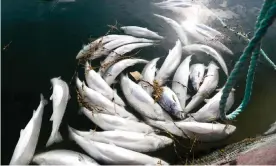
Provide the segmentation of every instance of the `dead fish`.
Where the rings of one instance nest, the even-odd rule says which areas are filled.
[[[87,83],[90,88],[100,93],[107,98],[117,104],[121,106],[125,106],[125,104],[124,102],[119,95],[118,95],[116,90],[112,90],[112,89],[103,79],[100,75],[93,70],[88,62],[88,60],[85,65],[85,78]]]
[[[118,105],[119,104],[114,103],[104,96],[98,92],[92,89],[87,87],[83,82],[82,84],[78,77],[76,77],[76,83],[79,93],[84,101],[85,102],[88,104],[89,109],[94,109],[90,111],[99,111],[102,113],[118,116],[132,120],[138,121],[138,120],[134,115],[129,112],[123,107]]]
[[[200,63],[191,65],[190,70],[190,79],[192,83],[192,85],[194,89],[194,90],[198,91],[201,83],[202,83],[204,77],[204,73],[206,68],[204,64],[198,64]]]
[[[76,57],[76,59],[79,59],[84,58],[88,56],[89,56],[89,57],[93,55],[93,51],[94,52],[101,47],[101,46],[106,44],[107,43],[117,39],[128,38],[133,38],[132,36],[126,35],[119,35],[111,34],[113,35],[109,35],[103,36],[88,44],[84,46],[83,46],[82,50],[80,50]]]
[[[142,72],[142,78],[140,82],[139,83],[139,84],[151,97],[153,90],[153,89],[151,85],[153,85],[154,77],[155,79],[155,74],[157,70],[156,65],[157,65],[157,61],[161,58],[156,58],[154,59],[147,63],[147,64],[144,68]]]
[[[40,132],[40,131],[44,109],[48,102],[44,98],[42,94],[40,96],[40,103],[37,109],[33,113],[33,115],[31,119],[28,123],[25,128],[20,131],[20,137],[13,153],[10,163],[10,165],[26,165],[30,163],[33,157],[36,147]]]
[[[117,76],[124,70],[128,67],[132,66],[139,63],[143,64],[148,63],[148,61],[143,59],[125,59],[123,60],[122,60],[112,65],[107,71],[104,75],[103,78],[107,83],[109,85],[113,84],[114,83]]]
[[[51,83],[53,87],[53,92],[50,98],[53,102],[53,111],[50,121],[52,121],[52,131],[50,136],[46,144],[46,148],[56,142],[57,143],[63,140],[60,134],[59,129],[61,123],[67,106],[68,100],[71,98],[69,92],[69,88],[67,83],[60,78],[62,77],[56,77],[58,78],[53,78],[51,79]]]
[[[158,34],[158,33],[152,31],[146,28],[135,26],[124,26],[119,28],[124,31],[125,34],[137,37],[147,38],[161,40],[165,37],[163,37],[159,35]]]
[[[221,66],[226,75],[228,76],[228,71],[227,66],[224,60],[220,54],[215,50],[213,48],[206,45],[200,44],[190,44],[192,45],[188,45],[183,47],[183,51],[188,53],[189,54],[196,53],[197,51],[201,52],[205,52],[208,55],[212,56]]]
[[[182,110],[181,105],[177,96],[171,89],[165,86],[166,87],[162,87],[163,91],[162,95],[161,96],[159,101],[158,102],[168,113],[180,119],[183,119],[184,117],[184,112]]]
[[[171,26],[171,27],[176,33],[181,42],[184,46],[188,44],[189,44],[187,36],[183,30],[182,29],[179,23],[178,23],[174,20],[170,18],[160,15],[156,14],[153,15],[155,16],[162,19],[163,20],[168,24]]]
[[[153,157],[140,153],[130,150],[119,147],[113,144],[109,144],[93,141],[80,136],[73,131],[69,128],[69,135],[70,139],[74,140],[82,149],[92,157],[98,161],[100,161],[104,163],[104,164],[123,165],[127,164],[134,165],[138,165],[153,164],[155,165],[159,163],[167,165],[169,164],[160,159]]]
[[[191,111],[195,108],[200,104],[213,93],[217,86],[218,85],[219,77],[218,69],[219,69],[215,63],[211,61],[208,66],[208,70],[203,82],[198,91],[193,97],[184,110],[185,114],[189,113]]]
[[[75,133],[81,136],[90,140],[109,144],[113,144],[117,146],[138,152],[152,152],[165,147],[171,144],[172,144],[173,140],[167,137],[163,136],[157,135],[153,133],[148,134],[135,132],[131,131],[123,131],[119,130],[111,131],[103,131],[99,132],[91,130],[89,131],[81,131],[71,128]]]
[[[33,157],[33,162],[40,165],[86,165],[97,166],[99,165],[95,160],[88,156],[79,152],[77,152],[69,150],[53,150],[45,152],[44,152],[37,154]]]
[[[126,99],[130,105],[132,107],[139,113],[143,116],[146,117],[156,120],[160,120],[163,121],[168,120],[172,120],[170,116],[161,108],[159,104],[155,102],[151,96],[145,91],[144,91],[142,87],[135,83],[126,76],[121,75],[121,88],[123,92]]]
[[[235,132],[236,128],[235,126],[216,123],[217,124],[209,123],[203,123],[192,121],[194,122],[187,122],[183,121],[173,122],[155,121],[147,119],[149,120],[145,121],[150,125],[170,133],[174,135],[179,136],[184,138],[193,139],[204,142],[213,142],[222,140],[228,137]]]
[[[220,118],[219,103],[221,99],[222,94],[222,90],[220,90],[215,96],[208,100],[204,100],[206,101],[206,104],[200,109],[195,113],[191,114],[191,117],[184,120],[187,121],[194,120],[200,122],[209,122],[214,121]],[[227,112],[229,111],[234,103],[234,89],[232,89],[232,90],[230,93],[228,98],[227,99],[225,110]]]
[[[180,40],[177,40],[175,45],[173,49],[169,51],[169,53],[162,65],[160,69],[157,73],[155,79],[158,83],[159,85],[163,85],[166,81],[177,68],[180,63],[182,56],[181,44]]]
[[[117,116],[100,113],[94,113],[83,107],[81,107],[80,111],[88,118],[94,123],[102,129],[106,131],[112,131],[117,130],[130,131],[149,134],[147,133],[153,133],[155,130],[150,126],[144,123],[131,120],[124,118],[119,117]]]
[[[190,67],[189,67],[192,55],[191,55],[187,57],[186,57],[183,62],[179,65],[178,69],[177,69],[173,78],[172,86],[172,90],[174,91],[178,98],[180,102],[182,110],[183,109],[184,109],[186,104],[187,96],[187,90],[189,77],[190,71]]]
[[[186,20],[181,23],[182,28],[185,32],[185,33],[190,35],[195,41],[203,44],[208,45],[214,48],[222,51],[227,53],[231,55],[233,55],[233,53],[231,50],[218,40],[218,35],[215,39],[215,36],[210,38],[203,35],[207,33],[207,32],[203,30],[198,28],[194,22],[189,20]]]
[[[91,60],[95,59],[108,55],[115,49],[122,46],[127,44],[138,43],[157,43],[157,41],[150,40],[148,39],[132,37],[126,37],[128,38],[123,38],[114,40],[106,44],[105,44],[94,52],[93,54],[94,55],[90,57]]]
[[[134,43],[130,44],[124,45],[118,48],[113,51],[107,56],[103,62],[101,62],[101,66],[99,70],[99,73],[102,77],[104,74],[107,70],[112,64],[114,62],[117,60],[119,60],[125,54],[139,48],[146,47],[154,45],[154,43]]]

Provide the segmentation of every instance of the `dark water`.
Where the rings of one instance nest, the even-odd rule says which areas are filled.
[[[2,33],[1,43],[2,53],[1,57],[2,91],[2,111],[1,164],[8,164],[19,137],[20,130],[25,127],[32,116],[33,110],[36,109],[39,103],[39,94],[43,93],[48,100],[52,92],[50,89],[50,79],[54,77],[61,76],[63,80],[70,82],[72,76],[75,70],[76,64],[75,56],[84,44],[88,43],[88,38],[94,39],[106,33],[108,29],[107,24],[113,24],[117,21],[122,25],[134,25],[147,27],[167,36],[170,32],[166,26],[155,19],[152,15],[153,12],[163,13],[151,6],[149,0],[80,0],[74,3],[60,3],[53,9],[53,2],[41,1],[6,0],[2,2]],[[254,136],[261,133],[266,130],[270,123],[276,120],[276,105],[275,101],[276,93],[276,72],[271,69],[262,59],[256,74],[253,94],[251,102],[247,109],[238,117],[234,123],[238,128],[235,134],[226,142],[234,142],[250,136]],[[240,16],[239,19],[235,19],[228,21],[230,25],[236,26],[238,24],[242,26],[246,32],[252,31],[258,13],[253,10],[262,6],[259,0],[233,0],[228,3],[229,8]],[[67,108],[62,128],[68,124],[79,129],[89,129],[92,124],[83,116],[77,113],[78,107],[74,92],[74,87],[72,84],[71,89],[71,99]],[[44,151],[45,144],[50,134],[51,128],[51,123],[49,120],[52,113],[52,106],[51,103],[45,108],[40,138],[37,148],[37,152]],[[172,34],[162,46],[154,48],[147,48],[138,55],[143,58],[150,59],[160,56],[166,56],[169,48],[171,48],[175,40]],[[263,48],[276,63],[276,27],[275,24],[270,29],[263,42]],[[226,57],[229,69],[231,69],[235,61],[240,54],[245,45],[237,38],[233,38],[234,43],[227,45],[236,53],[234,57]],[[245,82],[243,78],[236,89],[236,107],[240,102],[243,95],[243,90]],[[81,150],[73,143],[66,142],[51,148],[69,147],[67,148]],[[214,1],[210,1],[210,5],[215,8],[223,8]],[[168,156],[175,162],[175,154],[170,152]],[[10,45],[4,51],[3,48],[8,44]]]

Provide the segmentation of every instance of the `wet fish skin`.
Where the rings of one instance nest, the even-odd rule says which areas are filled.
[[[182,46],[180,40],[177,40],[175,45],[172,50],[170,50],[168,55],[162,65],[160,69],[157,73],[155,79],[158,83],[159,85],[163,85],[166,81],[172,74],[177,68],[181,61],[182,56],[182,52],[181,48]]]
[[[191,122],[181,121],[173,122],[165,121],[167,122],[161,121],[155,121],[148,119],[146,119],[146,123],[150,125],[170,133],[177,136],[190,139],[197,139],[198,141],[209,142],[213,142],[225,139],[226,138],[235,132],[236,128],[235,126],[216,123],[217,124],[209,123],[204,123],[192,121]]]
[[[147,64],[144,68],[142,72],[142,78],[140,82],[138,84],[150,95],[152,95],[153,89],[152,87],[155,76],[157,70],[156,66],[158,61],[160,58],[154,58],[154,59],[147,63]],[[150,82],[151,85],[149,85]]]
[[[172,134],[177,136],[186,138],[185,136],[185,132],[184,132],[174,124],[176,123],[172,121],[171,122],[169,121],[160,121],[152,120],[148,118],[146,118],[145,121],[148,125],[155,127],[161,130],[165,130],[163,131],[168,132]]]
[[[220,37],[224,37],[224,35],[220,32],[215,29],[212,28],[204,24],[198,23],[194,24],[196,25],[196,30],[199,32],[206,32],[205,34],[207,33],[210,38],[218,36]]]
[[[98,73],[102,76],[104,75],[104,74],[112,64],[112,62],[116,61],[119,58],[123,56],[127,53],[139,48],[151,46],[155,45],[155,43],[130,43],[132,44],[127,44],[117,48],[108,55],[102,63],[101,61],[101,66]]]
[[[92,56],[91,53],[97,49],[98,49],[99,44],[100,45],[105,45],[107,43],[117,39],[128,38],[133,38],[132,36],[126,35],[119,35],[111,34],[113,35],[109,35],[103,36],[88,44],[84,46],[83,47],[79,52],[76,57],[76,59],[80,59],[83,58],[87,56]]]
[[[202,83],[204,77],[204,73],[206,68],[204,64],[198,64],[200,63],[191,65],[190,70],[190,79],[192,83],[192,85],[194,89],[194,90],[198,91],[201,83]]]
[[[212,61],[211,61],[208,66],[207,68],[208,68],[207,74],[206,74],[202,84],[199,88],[198,92],[194,95],[192,99],[188,104],[184,110],[185,114],[189,113],[191,111],[204,101],[204,99],[205,99],[210,96],[217,87],[219,80],[218,66]]]
[[[163,92],[161,96],[159,101],[158,102],[162,108],[163,108],[170,114],[180,119],[184,119],[184,112],[182,110],[181,105],[177,96],[169,87],[166,86],[162,87],[163,91]]]
[[[171,144],[172,144],[173,140],[167,137],[154,134],[155,133],[147,134],[130,131],[122,131],[118,130],[112,131],[106,131],[98,132],[90,130],[91,131],[81,131],[70,128],[77,134],[90,140],[109,144],[108,143],[116,145],[116,146],[131,150],[138,152],[152,152],[165,147]]]
[[[126,76],[121,75],[121,82],[120,80],[122,90],[126,99],[131,106],[139,113],[143,116],[146,117],[156,120],[166,121],[167,120],[172,120],[170,116],[161,108],[159,104],[154,101],[153,99],[142,87],[135,83]]]
[[[220,118],[219,103],[220,100],[222,95],[222,90],[220,90],[215,96],[208,100],[207,99],[207,103],[200,109],[195,113],[191,114],[191,115],[190,119],[192,119],[199,122],[209,122],[214,121]],[[226,103],[226,108],[225,106],[226,113],[229,111],[234,103],[234,88],[230,93]],[[189,118],[185,120],[188,121],[189,119]]]
[[[155,164],[155,165],[160,162],[163,164],[167,165],[169,164],[160,159],[156,158],[137,152],[126,149],[110,144],[103,143],[90,140],[80,136],[73,131],[69,128],[69,135],[70,139],[74,140],[78,145],[92,157],[98,161],[100,161],[106,164],[118,165],[125,164],[139,165],[150,164]]]
[[[123,100],[121,98],[114,89],[113,91],[112,89],[103,79],[99,74],[92,69],[91,69],[90,65],[87,60],[87,62],[85,64],[85,79],[88,85],[88,87],[100,93],[107,98],[113,102],[121,106],[125,106],[125,104]]]
[[[103,78],[107,83],[109,85],[113,84],[114,83],[116,78],[122,71],[128,67],[132,66],[136,64],[144,64],[148,63],[148,61],[143,59],[125,59],[123,60],[122,60],[112,65],[107,71],[104,75]]]
[[[92,89],[87,87],[83,82],[82,84],[78,77],[76,77],[76,84],[82,99],[90,105],[90,107],[95,107],[101,111],[101,113],[103,113],[118,116],[125,118],[132,119],[130,120],[138,121],[138,120],[134,115],[129,112],[123,107],[118,105],[119,104],[114,103],[104,96],[98,92]]]
[[[69,89],[68,84],[59,77],[55,77],[57,78],[52,78],[50,81],[53,87],[53,92],[50,98],[51,101],[52,99],[53,105],[53,111],[50,121],[52,121],[52,129],[51,134],[46,144],[46,148],[47,147],[51,145],[56,142],[57,143],[61,141],[62,139],[61,134],[60,136],[59,128],[63,118],[67,105],[68,102],[70,98]]]
[[[209,46],[201,44],[191,44],[183,47],[183,51],[189,54],[192,54],[198,52],[196,51],[203,52],[204,52],[209,55],[213,57],[221,66],[226,75],[228,76],[228,71],[227,66],[223,58],[222,57],[216,50]]]
[[[40,98],[40,103],[37,109],[33,112],[33,116],[24,129],[21,129],[20,133],[20,137],[14,150],[10,163],[10,165],[26,165],[30,163],[32,159],[35,152],[36,147],[40,132],[41,125],[42,121],[43,111],[44,113],[44,107],[48,104],[47,99],[46,101],[41,93]]]
[[[186,57],[182,63],[181,63],[177,69],[173,78],[172,86],[172,90],[174,91],[178,98],[182,109],[184,109],[186,105],[187,95],[187,90],[189,77],[190,71],[190,63],[192,55],[191,55],[187,57]]]
[[[212,47],[216,49],[227,53],[231,55],[233,55],[233,53],[231,50],[218,40],[219,35],[215,36],[211,35],[206,32],[207,31],[198,27],[203,27],[198,25],[192,21],[188,20],[185,21],[184,21],[180,24],[182,28],[185,32],[185,33],[190,35],[190,36],[194,38],[194,40],[198,42]],[[209,36],[211,37],[206,37],[206,35]]]
[[[124,31],[125,34],[137,37],[147,38],[161,40],[165,38],[161,36],[157,33],[146,28],[135,26],[124,26],[119,28]]]
[[[138,43],[157,43],[157,41],[147,39],[143,38],[138,38],[130,36],[130,37],[121,38],[121,39],[114,40],[104,45],[100,48],[96,50],[90,58],[90,60],[96,59],[102,57],[109,55],[113,50],[117,48],[127,44]]]
[[[175,31],[179,39],[184,46],[188,44],[189,44],[189,42],[187,36],[183,30],[182,29],[179,23],[172,19],[161,15],[155,14],[153,15],[163,20],[168,24],[169,24],[171,28]]]
[[[52,151],[43,152],[35,155],[32,161],[37,164],[40,165],[88,165],[97,166],[99,165],[95,160],[88,156],[84,154],[77,152],[69,150],[50,150]]]
[[[236,127],[232,125],[228,125],[217,123],[209,123],[191,122],[187,122],[181,121],[179,122],[175,122],[176,126],[180,128],[185,131],[186,135],[191,139],[196,139],[205,142],[213,142],[222,140],[226,138],[235,132],[236,128]]]
[[[94,113],[83,107],[81,107],[80,110],[81,114],[82,113],[94,123],[102,129],[106,131],[120,130],[127,131],[131,131],[135,132],[144,133],[149,134],[147,133],[152,133],[155,131],[151,126],[147,125],[144,123],[135,121],[117,116],[100,113]]]

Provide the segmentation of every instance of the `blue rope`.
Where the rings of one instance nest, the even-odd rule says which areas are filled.
[[[258,28],[255,32],[254,36],[245,49],[239,60],[235,65],[233,70],[230,75],[223,90],[223,94],[220,101],[220,116],[222,120],[230,120],[236,118],[236,117],[239,113],[243,111],[243,109],[238,109],[234,111],[234,112],[227,116],[225,114],[225,107],[227,100],[227,99],[232,88],[233,88],[237,81],[237,77],[242,67],[255,48],[257,49],[253,52],[253,56],[251,62],[251,66],[249,69],[250,72],[248,74],[247,81],[253,81],[257,57],[258,57],[260,49],[260,44],[259,44],[261,40],[266,33],[269,27],[273,22],[276,16],[276,1],[268,0],[267,0],[263,6],[261,13],[261,14],[266,13],[266,14],[263,20],[262,18],[261,24],[257,22],[256,28],[257,26]],[[252,87],[253,84],[247,82],[247,86],[246,97],[243,102],[239,108],[244,108],[250,99]],[[273,5],[269,8],[268,12],[264,11],[268,9],[267,4],[271,3]],[[261,16],[258,18],[261,19]],[[259,28],[258,24],[260,24]]]

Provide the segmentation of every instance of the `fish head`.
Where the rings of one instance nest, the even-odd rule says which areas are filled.
[[[182,110],[179,100],[176,95],[169,87],[165,86],[163,87],[161,88],[163,88],[163,92],[161,96],[160,101],[159,101],[161,106],[168,112],[172,114],[173,114],[178,117],[183,116],[184,115],[180,114]]]

